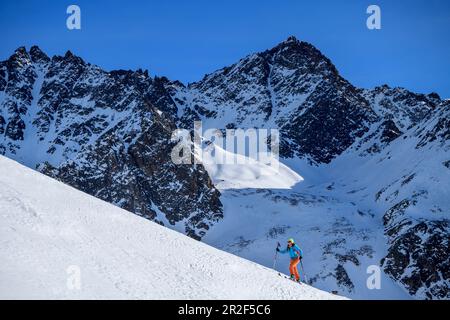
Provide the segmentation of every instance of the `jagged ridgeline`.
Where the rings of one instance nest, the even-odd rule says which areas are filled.
[[[170,157],[172,147],[171,134],[176,127],[175,118],[176,114],[164,100],[160,80],[150,78],[146,71],[116,71],[108,72],[88,63],[68,52],[63,56],[55,56],[50,59],[37,47],[32,47],[28,53],[22,46],[9,59],[0,64],[0,90],[2,96],[0,114],[0,153],[8,156],[72,186],[137,214],[169,226],[177,226],[179,230],[199,240],[213,222],[217,222],[222,216],[222,206],[219,199],[220,193],[212,184],[210,178],[202,165],[191,166],[173,164]]]
[[[150,77],[146,71],[105,71],[68,52],[63,56],[48,57],[38,47],[20,48],[7,60],[0,63],[0,153],[97,197],[199,239],[224,217],[220,195],[203,165],[176,165],[171,162],[171,132],[177,128],[192,129],[194,121],[202,121],[203,128],[279,128],[281,135],[280,153],[282,158],[306,160],[311,167],[330,168],[343,157],[358,159],[361,166],[342,173],[342,179],[358,171],[359,177],[374,176],[366,186],[367,197],[360,201],[378,213],[374,221],[386,238],[386,254],[381,263],[385,272],[414,296],[420,298],[450,298],[449,222],[448,186],[450,179],[450,101],[441,99],[437,94],[417,94],[402,88],[392,88],[385,85],[372,89],[358,89],[341,76],[331,61],[312,45],[291,37],[270,50],[249,55],[234,64],[207,75],[200,81],[187,85],[161,77]],[[393,167],[390,158],[400,154],[405,156],[405,167]],[[355,179],[344,183],[358,183]]]

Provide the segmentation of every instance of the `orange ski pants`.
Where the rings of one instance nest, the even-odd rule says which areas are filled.
[[[300,277],[297,266],[299,264],[300,260],[298,257],[297,258],[291,259],[290,262],[289,269],[291,277],[293,275],[294,275],[296,280],[298,281],[300,278]]]

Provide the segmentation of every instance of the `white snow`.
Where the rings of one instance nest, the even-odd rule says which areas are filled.
[[[0,299],[7,299],[151,299],[343,299],[306,285],[299,285],[278,276],[276,272],[262,266],[206,245],[76,190],[6,158],[0,156],[0,258]],[[80,287],[76,286],[78,278]]]
[[[296,184],[304,180],[301,176],[274,157],[258,157],[256,159],[235,153],[232,153],[214,144],[212,144],[202,152],[203,164],[215,185],[219,190],[252,188],[257,189],[265,188],[282,189],[289,189]],[[217,163],[219,159],[234,159],[236,164],[223,164]]]

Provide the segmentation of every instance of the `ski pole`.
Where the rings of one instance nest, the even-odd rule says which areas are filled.
[[[302,259],[300,259],[300,263],[302,271],[305,281],[305,283],[308,283],[308,280],[305,272],[304,269],[302,261]]]
[[[275,253],[273,265],[273,269],[275,270],[277,259],[278,251],[275,252]],[[277,243],[277,248],[281,247],[280,246],[280,244],[278,241]]]

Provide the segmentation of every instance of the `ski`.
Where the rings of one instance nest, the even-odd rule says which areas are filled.
[[[278,274],[279,276],[286,279],[296,283],[300,284],[300,285],[304,283],[300,281],[301,282],[298,282],[294,280],[290,277],[289,277],[286,275],[279,273]]]

